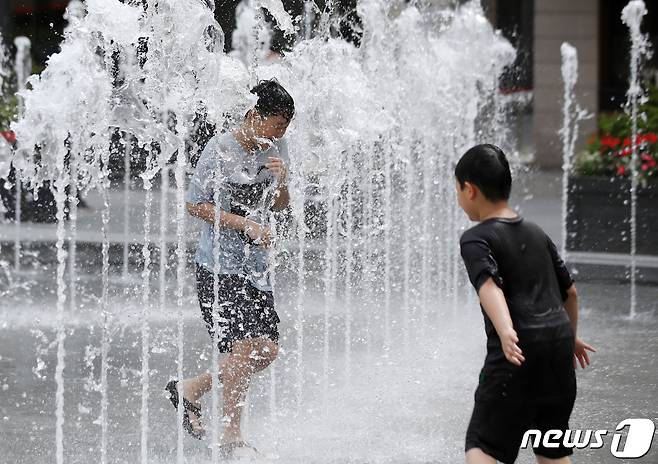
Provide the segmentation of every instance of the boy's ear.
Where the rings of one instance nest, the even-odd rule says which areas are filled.
[[[472,183],[467,181],[464,184],[464,188],[467,198],[471,201],[475,199],[479,191],[478,187]]]

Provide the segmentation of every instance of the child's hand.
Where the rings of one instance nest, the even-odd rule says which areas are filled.
[[[519,341],[517,334],[513,328],[510,328],[502,334],[498,334],[501,340],[503,351],[507,360],[513,364],[519,366],[525,361],[525,359],[522,354],[522,350],[520,348],[517,344]]]
[[[596,352],[596,349],[578,338],[577,337],[575,341],[574,358],[574,368],[577,368],[577,364],[578,362],[583,370],[592,363],[591,362],[587,351]]]
[[[279,184],[285,184],[287,180],[287,171],[284,163],[281,158],[273,157],[269,157],[269,162],[264,165],[274,176],[277,180]]]
[[[264,248],[269,248],[271,244],[270,230],[269,227],[262,227],[261,230],[261,234],[258,240],[257,241],[258,244]]]
[[[270,231],[268,227],[264,227],[257,223],[248,219],[245,224],[244,232],[255,242],[267,249],[270,245]]]

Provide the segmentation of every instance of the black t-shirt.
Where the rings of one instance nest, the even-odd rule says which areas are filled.
[[[514,327],[521,341],[528,340],[572,336],[568,316],[564,308],[567,292],[573,281],[554,244],[541,228],[533,223],[520,217],[512,219],[492,218],[484,221],[468,230],[462,235],[460,243],[462,256],[471,282],[477,291],[491,277],[504,293]],[[489,348],[500,346],[500,341],[492,323],[483,311]]]

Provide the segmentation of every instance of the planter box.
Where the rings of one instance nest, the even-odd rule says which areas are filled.
[[[567,250],[614,253],[630,253],[630,180],[619,178],[580,177],[572,176],[569,180],[568,213],[567,218]],[[654,181],[638,188],[637,219],[637,254],[658,256],[658,182]]]

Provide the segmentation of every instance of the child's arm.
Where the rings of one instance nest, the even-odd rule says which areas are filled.
[[[596,352],[596,349],[583,341],[577,337],[578,315],[578,297],[576,288],[573,283],[567,290],[567,297],[564,303],[565,308],[569,318],[575,337],[574,362],[574,366],[576,366],[576,359],[583,369],[591,363],[587,351]]]
[[[290,198],[287,186],[287,170],[284,162],[282,158],[274,157],[269,157],[269,162],[265,164],[266,168],[273,174],[276,179],[278,184],[275,195],[275,201],[272,209],[275,211],[282,211],[288,206]]]
[[[272,208],[275,211],[280,211],[284,210],[288,206],[290,198],[289,192],[287,186],[283,185],[276,189],[275,200],[274,204]]]
[[[576,288],[573,283],[567,290],[566,294],[567,296],[566,300],[564,301],[564,305],[570,321],[574,334],[575,335],[577,334],[578,318],[578,298]]]
[[[219,226],[244,232],[253,240],[261,240],[264,246],[269,246],[269,229],[263,227],[259,224],[242,216],[227,212],[223,210],[219,210],[220,214],[219,221]],[[203,203],[195,204],[187,202],[186,206],[188,213],[193,216],[201,219],[213,225],[215,224],[215,205],[211,203]]]
[[[566,265],[560,256],[555,245],[547,235],[548,247],[552,259],[556,275],[564,303],[565,308],[575,337],[574,360],[574,368],[579,362],[583,369],[591,364],[587,351],[596,352],[595,348],[584,342],[577,336],[578,322],[578,298],[577,291]]]
[[[482,307],[491,321],[501,341],[502,347],[507,360],[513,364],[519,366],[526,360],[523,356],[522,351],[517,344],[519,340],[514,328],[506,301],[503,292],[494,281],[490,276],[480,288],[478,293]]]

